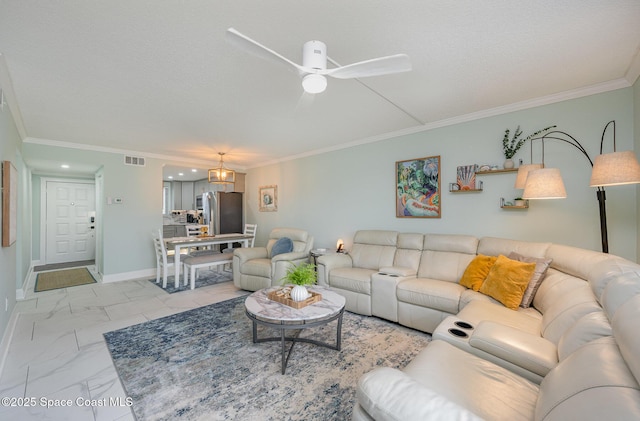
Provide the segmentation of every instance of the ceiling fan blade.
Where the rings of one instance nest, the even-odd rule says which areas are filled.
[[[300,76],[310,72],[302,66],[290,60],[273,50],[242,34],[233,28],[229,28],[226,32],[226,38],[228,42],[237,47],[246,51],[251,54],[264,59],[293,67],[297,71]]]
[[[408,55],[404,54],[395,55],[372,59],[332,69],[326,70],[326,75],[339,79],[358,78],[410,71],[412,68]]]

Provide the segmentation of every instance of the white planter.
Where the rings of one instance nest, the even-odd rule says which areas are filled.
[[[310,294],[305,286],[295,285],[292,289],[290,293],[290,296],[292,300],[298,302],[306,300],[310,295]]]

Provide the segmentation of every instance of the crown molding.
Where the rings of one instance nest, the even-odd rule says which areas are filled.
[[[95,145],[81,144],[71,142],[67,142],[40,138],[28,137],[22,141],[24,143],[41,145],[89,151],[128,155],[138,156],[172,162],[187,163],[207,167],[212,165],[212,160],[199,160],[191,158],[171,156],[162,154],[152,153],[133,150],[114,148]],[[243,167],[233,166],[229,165],[231,169],[242,171],[247,169]]]
[[[631,62],[627,71],[625,75],[625,79],[632,85],[637,81],[640,76],[640,47],[638,51]]]
[[[633,85],[625,78],[614,80],[581,88],[566,91],[533,99],[458,116],[400,130],[353,141],[330,147],[318,149],[304,153],[281,158],[261,163],[248,169],[257,168],[302,158],[326,153],[403,136],[482,119],[552,104],[629,87]]]

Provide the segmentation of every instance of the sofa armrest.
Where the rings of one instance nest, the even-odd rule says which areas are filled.
[[[324,286],[329,286],[329,275],[331,271],[336,268],[347,267],[352,267],[353,262],[350,255],[341,253],[334,253],[332,254],[322,255],[317,258],[317,262],[318,284]]]
[[[403,277],[416,277],[417,271],[413,269],[404,267],[382,267],[379,271],[380,273],[392,276]]]
[[[309,254],[304,252],[290,252],[288,253],[282,253],[272,257],[272,263],[283,261],[287,262],[289,261],[293,261],[308,260]]]
[[[271,261],[271,286],[282,285],[283,279],[286,275],[288,270],[291,268],[308,262],[308,253],[300,252],[292,252],[290,253],[286,253],[275,256]]]
[[[250,248],[238,248],[234,249],[234,256],[238,256],[240,265],[244,264],[246,261],[254,259],[263,258],[268,258],[268,253],[266,247],[252,247]]]
[[[469,340],[469,345],[511,363],[544,377],[554,367],[558,364],[558,355],[556,345],[544,338],[512,327],[489,321],[481,321],[473,332]]]
[[[475,421],[482,419],[471,412],[414,380],[399,370],[387,367],[382,367],[365,374],[359,379],[356,394],[358,404],[372,418],[378,421],[385,420],[399,421],[424,420],[443,420],[448,419]]]

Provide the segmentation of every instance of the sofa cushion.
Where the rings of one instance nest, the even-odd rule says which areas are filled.
[[[265,258],[259,259],[253,259],[246,262],[241,267],[241,272],[246,275],[258,276],[260,277],[271,278],[271,259]]]
[[[293,242],[290,238],[286,237],[282,237],[277,240],[273,245],[271,249],[271,257],[273,257],[280,254],[289,253],[293,251]]]
[[[584,281],[571,291],[564,291],[543,314],[541,333],[543,337],[557,344],[564,333],[579,319],[586,314],[603,311],[596,300],[588,283]]]
[[[490,237],[484,237],[479,240],[477,254],[493,255],[497,256],[501,254],[507,256],[509,253],[514,252],[527,256],[542,258],[548,257],[546,254],[552,243],[532,242]]]
[[[422,248],[424,240],[424,235],[411,233],[399,233],[397,239],[397,248],[395,254],[393,266],[398,267],[410,268],[415,276],[417,271],[422,253]]]
[[[622,357],[613,337],[606,337],[585,344],[566,358],[545,377],[540,386],[540,391],[535,411],[535,420],[636,420],[640,418],[640,388]],[[636,353],[632,358],[638,358]]]
[[[397,289],[397,299],[402,302],[454,314],[458,312],[460,296],[465,288],[456,283],[424,278],[413,278],[399,282]]]
[[[521,307],[526,308],[530,306],[537,291],[545,276],[552,259],[540,258],[525,256],[515,252],[511,252],[508,257],[511,259],[523,262],[532,263],[530,262],[536,263],[535,271],[526,289],[520,304]]]
[[[499,301],[508,308],[514,310],[518,308],[528,284],[531,279],[536,267],[536,263],[525,263],[512,260],[503,255],[500,255],[490,270],[484,282],[480,288],[479,292],[490,296]]]
[[[330,272],[329,279],[329,284],[331,287],[363,294],[371,295],[371,277],[376,271],[368,269],[358,268],[335,268]]]
[[[434,340],[411,361],[403,370],[409,376],[425,386],[486,420],[532,420],[538,392],[538,386],[527,380],[499,366],[459,349],[444,341]]]
[[[491,268],[495,264],[497,257],[493,256],[477,255],[469,264],[465,270],[459,282],[463,286],[475,291],[479,291]]]
[[[608,336],[612,336],[612,329],[608,319],[603,311],[588,313],[579,319],[563,334],[558,343],[558,359],[561,361],[583,345],[593,340]]]
[[[306,231],[294,228],[274,228],[269,235],[269,239],[266,246],[269,256],[271,256],[271,249],[278,239],[285,237],[290,238],[293,243],[293,252],[304,252],[310,250],[313,245],[313,237],[309,235]]]
[[[533,306],[542,313],[547,312],[549,308],[553,305],[557,299],[565,294],[582,287],[586,284],[585,280],[559,271],[550,266],[545,277],[534,297]]]
[[[469,411],[419,383],[399,370],[388,367],[381,367],[363,375],[359,380],[356,392],[358,404],[364,410],[368,416],[376,420],[402,421],[425,420],[430,419],[476,421],[483,420]],[[357,406],[354,410],[354,416],[360,410]]]
[[[426,234],[424,242],[424,250],[422,254],[418,271],[418,277],[435,279],[453,282],[458,282],[467,266],[476,256],[477,245],[478,239],[472,236],[460,235],[430,234]]]

